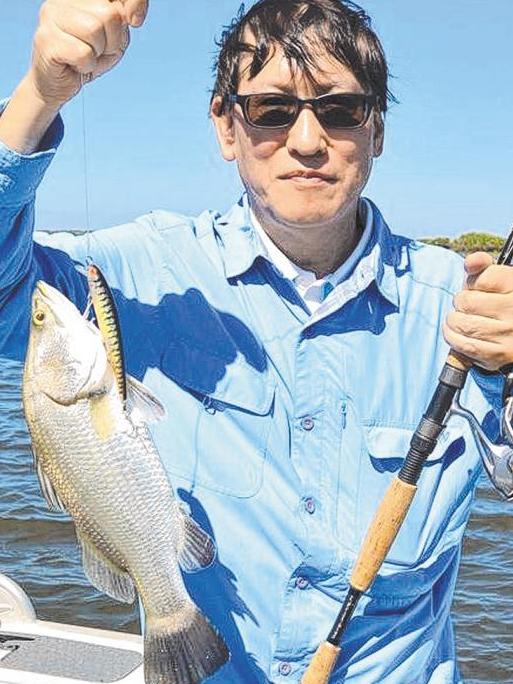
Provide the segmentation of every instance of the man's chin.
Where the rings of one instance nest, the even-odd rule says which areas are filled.
[[[273,213],[274,220],[278,223],[299,228],[305,227],[325,225],[333,222],[336,218],[336,213],[330,213],[321,210],[315,211],[310,208],[306,211],[300,211],[296,208],[293,210],[281,210],[276,209]]]

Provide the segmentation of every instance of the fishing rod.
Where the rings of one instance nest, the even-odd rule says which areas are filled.
[[[464,386],[469,371],[473,364],[469,359],[451,349],[428,407],[412,437],[407,455],[397,476],[390,484],[377,510],[365,537],[350,578],[350,586],[342,607],[325,642],[318,647],[302,679],[300,684],[327,684],[341,650],[341,639],[362,595],[369,589],[388,553],[403,523],[415,495],[419,478],[426,460],[433,451],[451,413],[456,414],[455,399]],[[513,258],[513,228],[502,249],[497,261],[501,265],[511,265]]]

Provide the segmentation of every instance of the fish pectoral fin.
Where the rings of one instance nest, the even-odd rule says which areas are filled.
[[[182,524],[182,532],[177,550],[178,560],[181,568],[186,572],[191,573],[210,566],[214,561],[216,554],[216,549],[215,544],[211,537],[199,526],[193,518],[180,508]]]
[[[36,470],[41,490],[50,510],[66,512],[66,508],[59,495],[55,489],[49,477],[44,471],[38,458],[36,452],[34,452],[34,463]]]
[[[157,397],[144,385],[136,379],[127,374],[127,407],[130,414],[134,409],[139,412],[144,422],[156,422],[162,420],[166,415],[166,410]]]
[[[99,590],[118,601],[131,604],[135,601],[136,595],[133,581],[128,573],[127,573],[112,562],[87,538],[76,529],[77,536],[82,552],[82,562],[85,574],[91,583]]]

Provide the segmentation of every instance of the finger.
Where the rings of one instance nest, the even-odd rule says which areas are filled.
[[[467,337],[499,344],[513,340],[513,331],[511,321],[500,321],[482,316],[465,314],[453,310],[447,317],[446,323],[451,330]]]
[[[61,64],[72,69],[81,74],[88,74],[94,71],[97,63],[97,58],[94,49],[87,43],[67,33],[54,24],[48,24],[40,28],[36,34],[34,43],[36,47],[41,43],[51,47],[46,49],[46,55],[48,59],[56,64]]]
[[[106,46],[103,54],[112,55],[119,54],[120,50],[124,51],[129,43],[129,37],[128,22],[126,19],[122,3],[118,1],[114,2],[103,2],[90,6],[90,11],[94,10],[94,14],[100,19],[104,27],[106,38]]]
[[[443,334],[446,341],[450,346],[452,350],[461,354],[480,366],[488,370],[495,371],[504,365],[510,362],[513,356],[509,357],[503,353],[503,349],[500,345],[489,342],[469,338],[450,329],[448,325],[444,323],[443,330]]]
[[[453,305],[456,310],[462,313],[479,315],[500,320],[513,320],[513,298],[502,293],[496,293],[484,292],[477,290],[462,290],[453,297]]]
[[[474,275],[479,273],[489,266],[493,264],[493,259],[488,253],[484,252],[476,252],[466,256],[464,264],[466,273],[470,275]]]
[[[129,24],[134,27],[140,27],[144,22],[146,18],[148,10],[148,0],[120,0],[123,5],[126,19]]]
[[[114,3],[105,2],[99,3],[92,2],[81,6],[77,5],[71,6],[58,3],[50,3],[44,13],[47,20],[53,20],[61,29],[85,42],[89,43],[98,57],[104,54],[116,54],[128,44],[126,33],[128,29],[121,13]]]
[[[120,52],[108,55],[104,55],[98,60],[97,71],[98,74],[104,74],[115,66],[120,60],[123,57],[124,51],[120,51]],[[93,73],[93,76],[96,76],[96,73]]]
[[[106,33],[103,25],[99,18],[92,14],[75,7],[60,6],[53,4],[48,4],[43,12],[45,21],[53,23],[60,31],[81,41],[88,44],[93,50],[97,57],[101,56],[105,51],[107,40]]]
[[[468,289],[505,294],[513,292],[513,268],[509,266],[499,265],[491,265],[478,274],[474,275],[468,277],[466,285]]]

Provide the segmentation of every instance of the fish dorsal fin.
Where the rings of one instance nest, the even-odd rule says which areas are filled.
[[[134,602],[136,597],[134,585],[130,575],[110,561],[98,548],[77,529],[77,536],[82,552],[82,562],[85,574],[91,583],[99,590],[116,600],[130,604]]]
[[[128,374],[127,379],[127,408],[130,414],[134,410],[138,412],[144,422],[156,422],[162,420],[166,415],[166,410],[157,397],[144,385]]]
[[[215,544],[212,539],[196,522],[193,518],[180,507],[180,516],[182,524],[182,531],[177,550],[180,567],[186,572],[190,573],[198,571],[211,565],[215,559],[216,553],[216,549]]]
[[[44,471],[38,458],[36,453],[34,451],[34,463],[36,470],[41,490],[50,510],[66,512],[66,508],[48,476]]]

